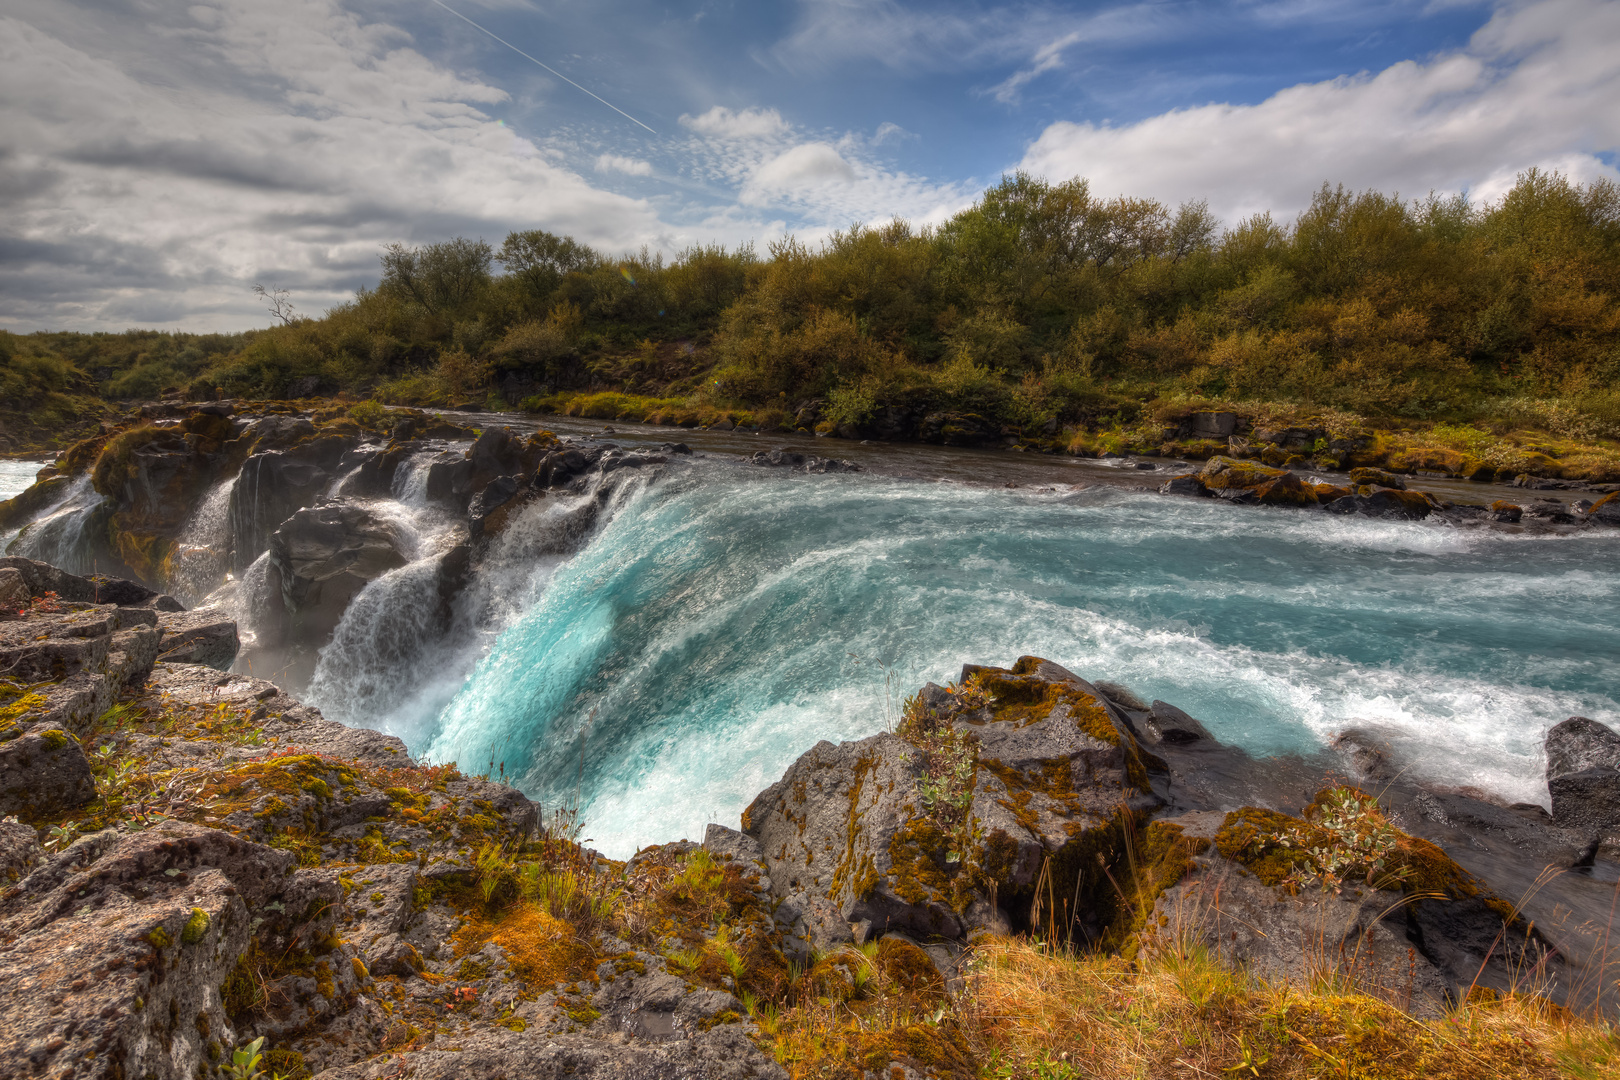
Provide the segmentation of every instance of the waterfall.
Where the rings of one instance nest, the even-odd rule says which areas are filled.
[[[406,506],[420,508],[427,506],[426,491],[431,464],[440,456],[440,451],[422,451],[414,454],[404,463],[395,470],[392,481],[392,491],[396,500]]]
[[[528,506],[488,545],[473,583],[448,605],[441,586],[441,561],[449,548],[464,537],[454,517],[421,501],[381,501],[373,507],[396,522],[411,562],[372,581],[350,602],[329,644],[322,651],[305,697],[328,715],[350,724],[380,728],[418,745],[430,734],[437,716],[502,629],[535,603],[553,573],[580,544],[595,522],[616,512],[644,482],[610,484],[604,491],[599,480],[582,494],[549,494]],[[426,468],[437,454],[416,455],[397,475],[396,487],[407,499],[424,493]]]
[[[87,527],[103,505],[103,497],[92,489],[90,475],[84,475],[70,484],[61,498],[20,530],[5,548],[6,553],[47,562],[75,574],[93,573],[96,569],[93,553],[94,530],[87,532]]]
[[[863,476],[790,476],[698,462],[683,474],[623,493],[627,501],[599,523],[577,554],[525,576],[524,558],[487,560],[466,602],[487,604],[484,624],[497,639],[479,651],[462,688],[426,728],[403,733],[415,752],[482,770],[494,752],[530,796],[549,803],[580,795],[591,836],[617,858],[643,843],[692,835],[707,812],[728,823],[814,741],[859,739],[892,723],[900,698],[925,682],[955,679],[963,662],[1006,664],[1029,652],[1186,708],[1222,740],[1257,753],[1315,753],[1346,727],[1372,728],[1417,775],[1435,783],[1482,788],[1508,801],[1545,802],[1541,740],[1549,726],[1573,714],[1620,720],[1611,659],[1620,653],[1620,532],[1533,538],[1415,523],[1346,518],[1102,489],[1036,492]],[[693,820],[671,820],[672,806],[695,807]]]
[[[230,504],[237,478],[233,477],[216,485],[198,506],[183,528],[173,560],[173,571],[169,585],[170,591],[188,606],[195,607],[224,582],[229,566],[231,533]]]

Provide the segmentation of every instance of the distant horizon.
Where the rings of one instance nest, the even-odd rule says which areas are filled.
[[[891,0],[806,0],[782,5],[689,4],[673,14],[639,0],[541,10],[522,0],[379,5],[373,0],[298,0],[269,12],[241,0],[141,8],[21,0],[0,22],[0,140],[0,328],[18,332],[241,332],[270,324],[251,286],[287,287],[300,311],[315,317],[377,280],[380,248],[544,227],[611,254],[709,244],[765,246],[791,233],[812,244],[855,221],[939,223],[1018,168],[1057,181],[1086,176],[1098,197],[1204,198],[1227,226],[1261,210],[1289,225],[1322,182],[1420,199],[1431,191],[1493,201],[1528,167],[1557,170],[1577,182],[1620,178],[1620,4],[1612,0],[1434,1],[1419,11],[1395,3],[1066,3],[905,5]]]

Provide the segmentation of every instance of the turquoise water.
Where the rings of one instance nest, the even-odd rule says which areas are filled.
[[[1616,723],[1615,658],[1620,656],[1620,531],[1537,538],[1179,499],[1112,489],[1007,490],[856,475],[804,476],[698,461],[655,483],[637,485],[577,556],[542,568],[513,560],[498,633],[419,721],[396,723],[418,752],[478,769],[491,759],[547,805],[578,797],[597,847],[622,857],[639,844],[698,834],[709,819],[735,826],[740,810],[817,739],[855,739],[882,729],[921,682],[953,678],[963,662],[1006,664],[1025,652],[1049,657],[1089,678],[1118,681],[1198,715],[1218,738],[1260,753],[1315,750],[1348,725],[1374,728],[1427,780],[1483,788],[1513,800],[1545,802],[1540,742],[1548,726],[1576,713]],[[518,540],[557,511],[547,499],[512,527]]]

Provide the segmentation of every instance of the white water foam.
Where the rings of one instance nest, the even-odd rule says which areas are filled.
[[[1257,753],[1314,752],[1345,727],[1371,728],[1426,780],[1485,789],[1512,801],[1545,801],[1540,744],[1546,727],[1576,712],[1613,722],[1612,656],[1620,651],[1618,537],[1516,539],[1425,524],[1340,518],[1099,491],[1033,494],[857,477],[788,477],[710,470],[703,477],[640,489],[578,557],[557,569],[544,592],[515,589],[514,618],[442,715],[436,732],[412,744],[482,769],[493,753],[533,796],[558,802],[580,783],[592,834],[604,850],[623,855],[635,843],[690,834],[709,816],[732,823],[743,806],[818,738],[852,739],[881,729],[894,712],[894,688],[953,678],[962,661],[1009,663],[1022,652],[1048,656],[1088,677],[1113,679],[1188,709],[1221,738]]]
[[[487,546],[475,582],[454,600],[447,626],[442,625],[438,561],[464,535],[455,518],[425,501],[425,476],[437,453],[414,456],[394,486],[400,499],[376,501],[371,509],[395,525],[410,563],[372,580],[351,603],[320,657],[306,697],[334,719],[399,735],[415,747],[433,735],[437,717],[505,626],[534,604],[557,567],[565,561],[599,517],[610,518],[624,498],[611,498],[599,512],[597,486],[577,495],[553,493],[530,504]]]

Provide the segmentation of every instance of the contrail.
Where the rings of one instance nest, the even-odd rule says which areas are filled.
[[[461,19],[488,36],[512,50],[563,81],[587,94],[594,99],[655,135],[659,134],[647,125],[544,63],[439,0],[430,0],[434,4]]]

